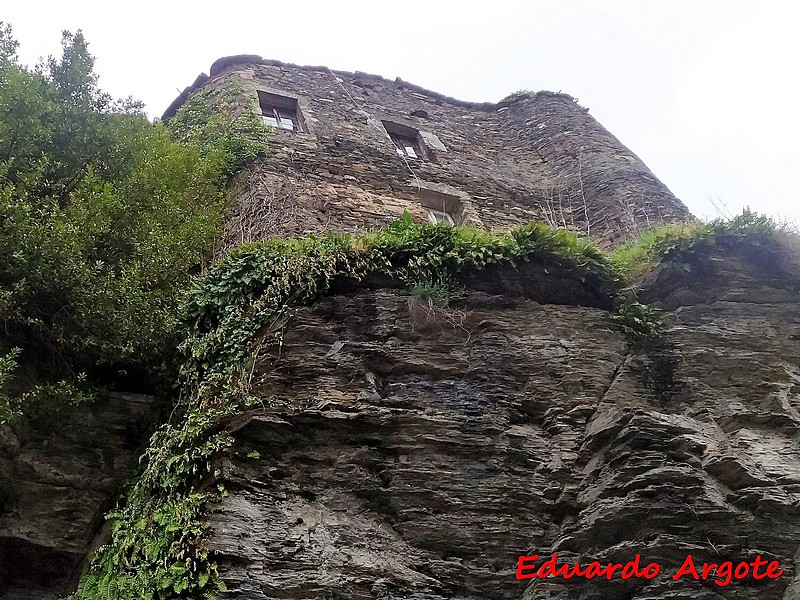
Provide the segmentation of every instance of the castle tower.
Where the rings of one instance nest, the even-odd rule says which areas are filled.
[[[235,184],[225,240],[228,246],[270,237],[334,231],[357,231],[383,225],[408,211],[418,220],[430,219],[502,230],[534,219],[577,231],[607,246],[630,238],[652,226],[691,218],[687,209],[639,159],[566,94],[546,92],[515,94],[497,104],[462,102],[397,79],[393,81],[363,73],[334,72],[326,67],[302,67],[247,55],[221,58],[211,66],[210,76],[201,75],[164,113],[168,119],[194,90],[243,83],[252,104],[273,129],[267,158],[254,166]]]

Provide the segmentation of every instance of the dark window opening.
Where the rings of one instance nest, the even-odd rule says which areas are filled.
[[[424,147],[420,140],[419,133],[416,129],[397,123],[387,121],[383,121],[384,127],[395,147],[397,154],[404,158],[419,159],[423,159],[427,158]]]
[[[390,136],[395,145],[398,155],[416,159],[421,157],[422,154],[417,140],[410,137],[402,136],[397,134],[389,133]]]
[[[297,100],[265,92],[258,91],[258,94],[263,123],[275,129],[279,129],[299,132],[303,130],[302,124],[298,107]]]

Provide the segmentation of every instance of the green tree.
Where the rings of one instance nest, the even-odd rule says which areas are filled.
[[[82,33],[63,32],[61,58],[51,57],[32,69],[19,64],[11,28],[0,23],[0,326],[0,356],[17,347],[20,376],[34,366],[38,378],[54,383],[88,372],[90,380],[129,368],[153,368],[169,353],[176,308],[190,278],[208,256],[218,231],[228,176],[265,149],[265,130],[251,111],[230,115],[231,98],[202,96],[191,99],[169,124],[150,124],[138,103],[128,99],[117,102],[98,88],[93,59]],[[21,394],[35,385],[20,378],[17,384]]]

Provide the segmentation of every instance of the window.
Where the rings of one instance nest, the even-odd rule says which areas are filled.
[[[271,107],[266,112],[262,106],[262,118],[264,124],[276,128],[285,129],[295,131],[299,131],[299,124],[295,113],[287,110],[275,107]]]
[[[415,193],[421,206],[422,214],[426,215],[428,220],[435,224],[462,225],[468,223],[479,223],[470,206],[469,196],[464,192],[446,185],[429,182],[419,182],[414,186],[408,185]]]
[[[454,221],[450,214],[446,212],[428,208],[428,216],[430,221],[435,224],[443,224],[454,225]]]
[[[389,133],[390,136],[395,145],[398,155],[416,159],[421,157],[421,152],[417,140],[412,138],[392,133]]]
[[[292,131],[303,131],[296,99],[281,96],[265,92],[259,91],[258,94],[263,123],[275,129],[280,129]]]
[[[428,158],[423,145],[420,140],[419,131],[411,127],[397,123],[387,121],[383,121],[384,127],[394,145],[398,155],[405,158],[418,159],[423,159]]]

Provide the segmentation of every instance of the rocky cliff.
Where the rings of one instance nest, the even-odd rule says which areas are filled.
[[[85,558],[102,523],[105,512],[113,506],[121,490],[122,482],[132,469],[138,448],[142,442],[149,423],[150,396],[130,394],[109,394],[93,406],[79,408],[68,414],[14,423],[13,427],[0,427],[0,598],[7,600],[54,600],[74,587],[80,564]]]
[[[620,318],[619,299],[596,281],[596,272],[564,259],[555,259],[541,245],[515,267],[498,261],[479,270],[456,270],[458,293],[443,304],[384,275],[338,282],[290,315],[254,329],[263,343],[254,345],[240,374],[247,384],[247,400],[230,411],[206,399],[153,439],[141,485],[129,497],[130,516],[119,516],[113,535],[78,597],[137,598],[137,577],[163,565],[172,576],[155,598],[202,597],[215,581],[226,598],[269,600],[309,599],[396,600],[558,599],[562,600],[729,599],[792,600],[800,596],[795,560],[800,548],[800,334],[797,256],[769,235],[747,237],[735,232],[694,243],[671,243],[661,264],[639,278],[639,300],[664,310],[660,333],[636,337],[641,322]],[[86,549],[115,485],[130,463],[130,446],[115,441],[123,433],[115,428],[99,446],[90,436],[56,445],[60,475],[42,465],[51,443],[39,438],[5,438],[2,569],[4,599],[55,597]],[[655,578],[516,578],[519,555],[549,557],[557,552],[560,564],[625,563],[637,556],[662,568]],[[236,335],[216,336],[210,322],[247,320],[276,292],[259,290],[253,279],[276,277],[272,271],[251,275],[235,259],[213,285],[231,299],[231,272],[247,285],[241,310],[198,325],[215,344],[229,345]],[[783,573],[775,578],[734,580],[723,587],[717,571],[702,581],[671,578],[688,554],[699,564],[764,560],[778,562]],[[143,545],[149,532],[172,532],[165,551]],[[170,434],[191,460],[164,458]],[[205,427],[202,439],[188,437],[198,422]],[[102,418],[121,424],[114,409]],[[205,501],[200,526],[196,506]],[[67,505],[73,494],[85,500]]]
[[[668,326],[655,347],[633,351],[603,308],[578,295],[554,304],[552,295],[562,284],[556,278],[525,273],[518,279],[498,276],[473,282],[472,290],[452,312],[435,310],[395,290],[365,290],[327,298],[300,313],[286,335],[280,360],[265,362],[256,370],[256,391],[266,406],[245,414],[236,426],[234,451],[225,459],[224,477],[230,493],[214,517],[213,549],[226,561],[223,576],[234,597],[253,599],[328,598],[369,599],[605,599],[796,598],[794,557],[800,547],[800,311],[800,298],[776,264],[741,250],[729,255],[710,254],[691,272],[663,268],[648,276],[645,297],[668,310]],[[564,561],[628,562],[637,554],[663,568],[655,580],[515,580],[518,555],[550,556],[554,551]],[[779,562],[784,575],[774,580],[718,584],[670,577],[690,553],[697,563],[751,560],[757,555]]]

